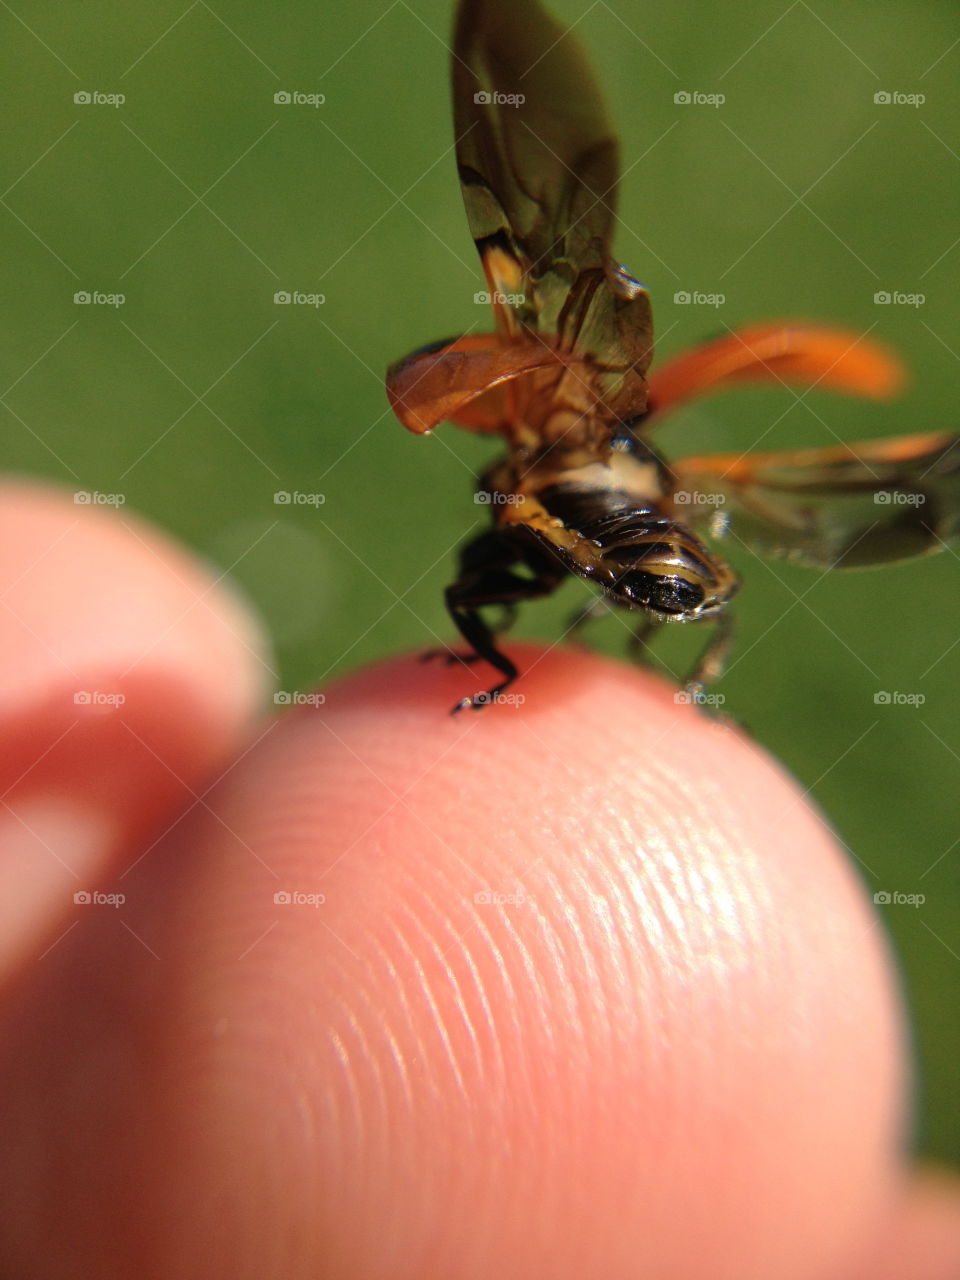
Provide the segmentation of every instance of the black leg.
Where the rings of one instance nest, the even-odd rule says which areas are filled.
[[[511,660],[497,648],[495,635],[478,610],[489,605],[512,606],[522,601],[543,596],[554,590],[563,576],[562,570],[506,534],[494,529],[467,545],[462,554],[460,576],[446,591],[445,596],[448,609],[455,624],[472,651],[465,660],[471,661],[482,658],[502,674],[504,679],[491,689],[463,699],[451,710],[455,713],[468,707],[477,710],[495,700],[518,676],[517,669]],[[532,576],[523,577],[511,570],[519,564],[527,568]]]
[[[420,661],[425,662],[441,659],[445,665],[452,665],[457,664],[469,666],[482,659],[478,652],[457,652],[448,648],[435,648],[423,652],[420,656]],[[501,605],[501,617],[489,628],[494,634],[498,635],[509,630],[512,626],[516,618],[517,608],[515,604]]]
[[[459,576],[455,587],[464,584],[491,567],[508,567],[516,562],[518,554],[511,543],[496,530],[488,530],[459,549]],[[421,662],[442,659],[447,666],[457,663],[467,666],[481,660],[482,654],[474,650],[464,653],[455,652],[447,648],[426,650],[421,656]],[[515,603],[491,601],[502,605],[503,615],[497,626],[490,629],[497,633],[507,630],[515,620],[516,608]],[[445,593],[448,610],[452,611],[449,599],[450,587]]]

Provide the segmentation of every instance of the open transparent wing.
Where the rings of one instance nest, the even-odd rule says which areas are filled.
[[[557,335],[559,349],[577,350],[616,375],[600,388],[605,398],[623,397],[626,372],[640,384],[629,391],[644,406],[646,393],[641,379],[652,355],[652,322],[647,292],[610,258],[619,150],[604,111],[598,86],[576,40],[531,0],[462,0],[458,13],[452,69],[457,160],[468,220],[488,279],[500,334],[515,337],[526,328]]]
[[[949,432],[889,438],[818,450],[769,453],[703,455],[682,460],[672,466],[676,476],[675,502],[690,520],[712,519],[714,532],[765,556],[782,557],[817,568],[858,568],[909,559],[940,550],[960,537],[960,436]]]
[[[574,357],[557,354],[552,347],[542,342],[500,345],[495,335],[472,335],[435,344],[397,362],[388,369],[386,383],[390,404],[401,423],[414,433],[427,433],[445,419],[479,432],[510,432],[509,409],[502,397],[503,388],[523,376],[542,370],[563,366],[585,376],[585,366]]]

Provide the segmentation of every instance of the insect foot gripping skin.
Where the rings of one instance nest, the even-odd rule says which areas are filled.
[[[452,71],[456,155],[467,220],[481,257],[493,310],[494,332],[435,342],[389,368],[388,398],[402,425],[422,434],[446,419],[468,430],[503,436],[507,453],[481,480],[494,526],[462,549],[458,579],[446,590],[447,607],[470,651],[464,660],[485,659],[503,676],[491,690],[463,698],[453,710],[488,705],[517,678],[518,672],[480,612],[487,605],[507,606],[550,593],[570,573],[599,587],[597,607],[618,606],[638,613],[638,636],[661,623],[710,621],[718,625],[689,682],[693,685],[719,676],[729,639],[726,610],[739,584],[736,575],[700,538],[727,535],[754,551],[825,569],[877,565],[937,551],[957,537],[960,518],[960,436],[939,432],[800,452],[707,455],[666,462],[648,440],[669,409],[702,393],[752,381],[812,385],[878,399],[894,394],[903,378],[895,356],[860,335],[791,321],[734,331],[646,374],[654,351],[649,293],[610,257],[619,152],[590,69],[577,42],[532,0],[461,0],[456,19]]]

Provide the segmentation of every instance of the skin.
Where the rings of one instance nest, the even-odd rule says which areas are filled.
[[[914,1178],[905,1165],[905,1034],[889,952],[848,856],[791,779],[738,730],[675,702],[672,690],[652,676],[582,653],[517,645],[525,701],[451,719],[446,709],[485,673],[402,658],[360,671],[324,690],[327,701],[263,721],[264,641],[248,611],[185,553],[130,515],[77,506],[55,491],[7,484],[0,500],[0,713],[3,717],[4,891],[0,898],[0,1274],[21,1277],[297,1277],[474,1280],[491,1277],[819,1280],[942,1280],[960,1273],[960,1196],[946,1176]],[[73,904],[74,893],[95,888],[125,895],[122,905]],[[124,694],[124,703],[77,704],[76,690]],[[324,895],[315,905],[275,902],[276,892]]]

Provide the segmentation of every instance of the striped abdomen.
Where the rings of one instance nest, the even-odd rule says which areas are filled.
[[[676,520],[660,514],[655,503],[645,504],[626,490],[592,488],[578,484],[560,483],[541,490],[538,496],[546,511],[581,536],[577,555],[563,557],[571,570],[600,584],[619,604],[648,609],[667,618],[697,617],[722,607],[736,588],[736,578],[724,564],[713,557],[692,531]]]

